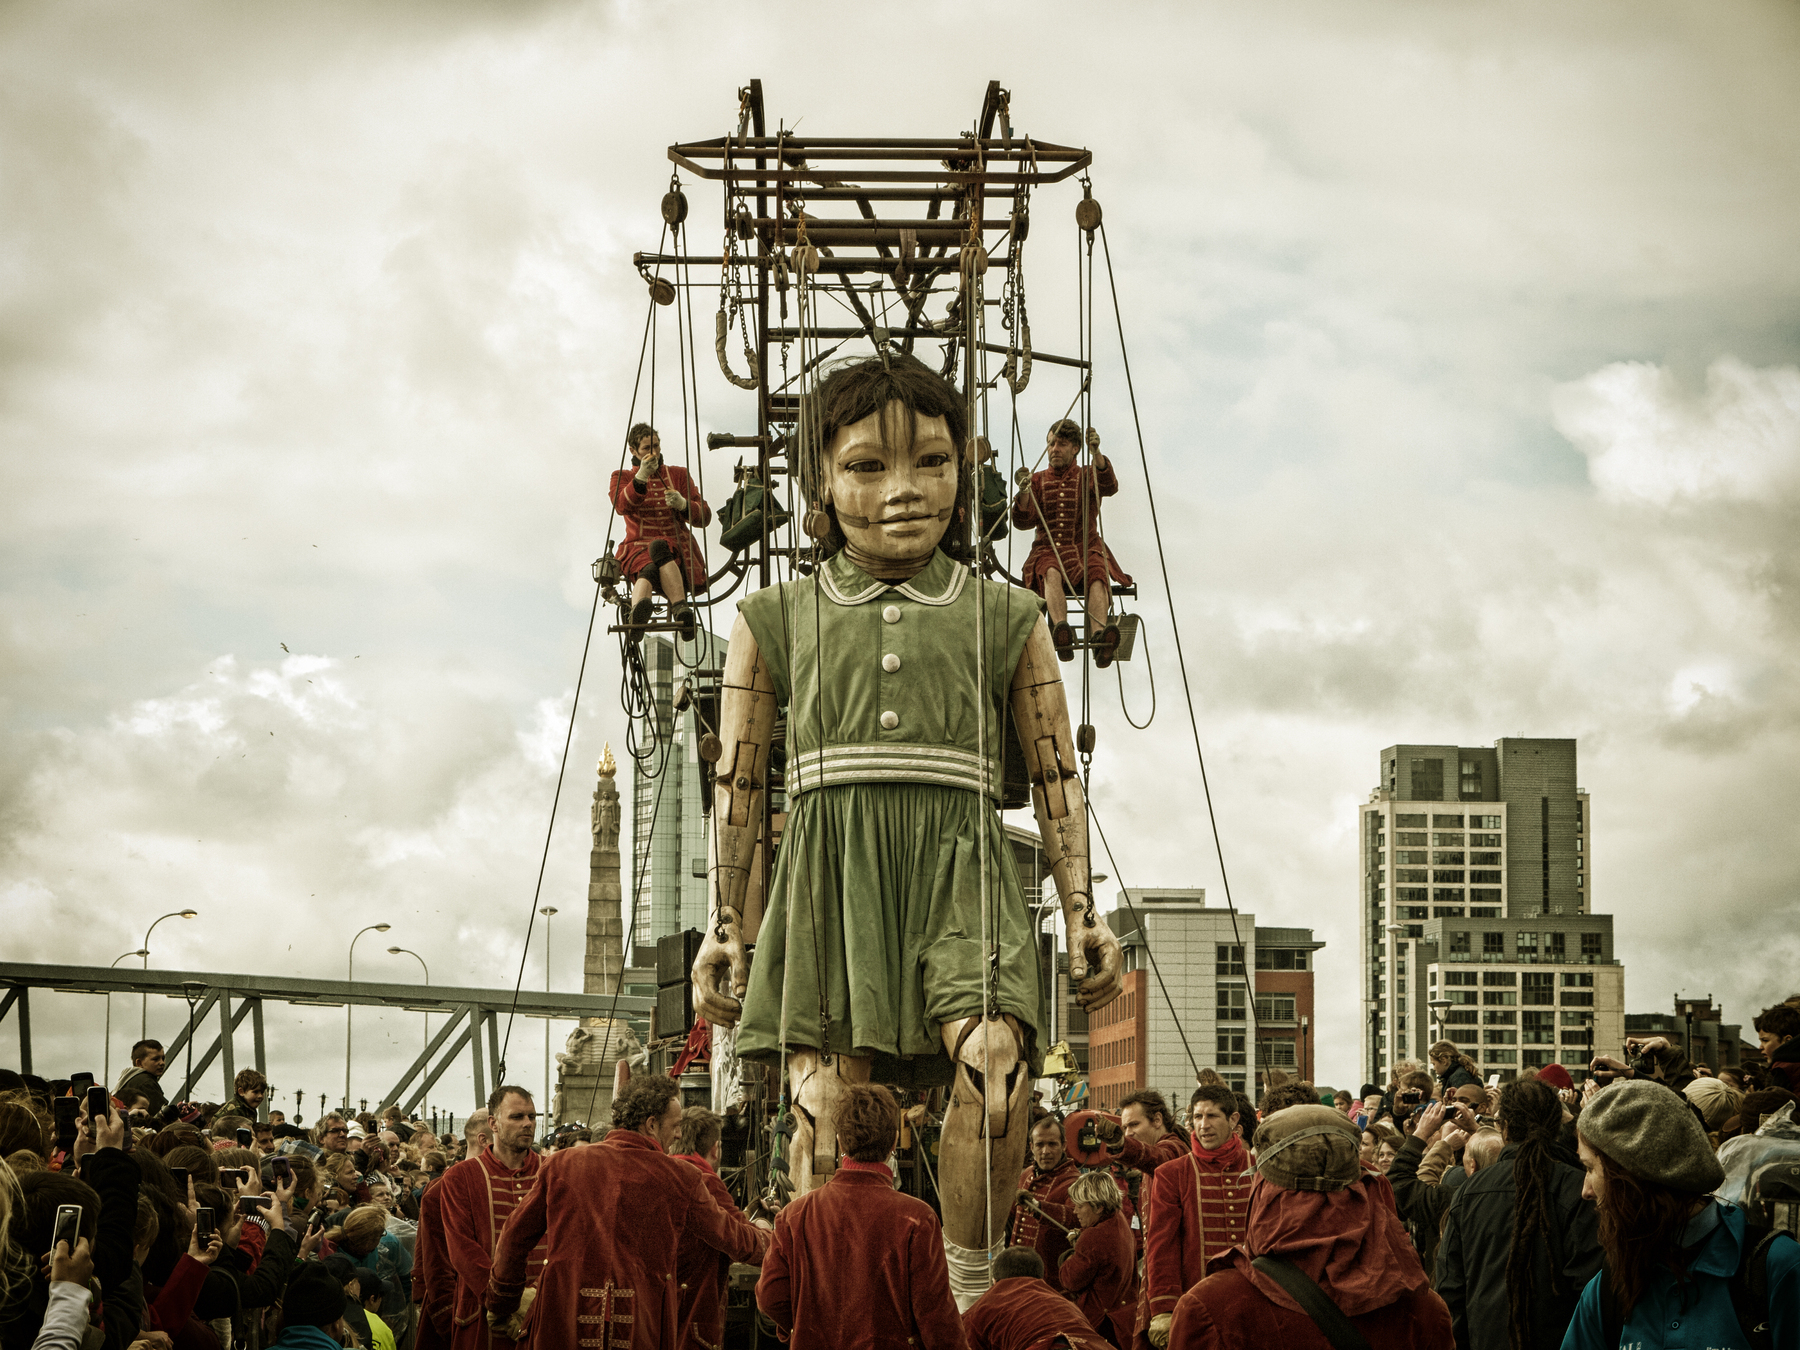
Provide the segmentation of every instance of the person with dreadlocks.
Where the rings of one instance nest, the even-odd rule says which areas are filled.
[[[1752,1227],[1745,1210],[1713,1197],[1725,1176],[1700,1122],[1684,1099],[1652,1080],[1611,1083],[1596,1094],[1577,1118],[1578,1147],[1585,1174],[1582,1195],[1598,1207],[1598,1237],[1605,1255],[1604,1270],[1587,1284],[1562,1344],[1563,1350],[1613,1350],[1622,1345],[1648,1350],[1679,1346],[1739,1350],[1800,1346],[1800,1247],[1786,1231]]]
[[[839,1165],[831,1105],[853,1083],[949,1089],[939,1157],[944,1236],[952,1283],[964,1308],[987,1287],[1026,1152],[1033,1080],[1041,1074],[1048,1022],[1034,922],[999,815],[1006,717],[1011,713],[1069,940],[1069,968],[1083,1010],[1092,1013],[1122,992],[1120,945],[1094,907],[1083,784],[1055,649],[1032,594],[971,575],[974,477],[963,396],[915,357],[886,352],[833,368],[807,398],[802,431],[791,451],[822,561],[805,577],[760,590],[741,602],[723,677],[709,862],[712,915],[692,969],[697,1013],[717,1028],[736,1027],[736,1051],[750,1062],[785,1062],[796,1130],[787,1160],[798,1190],[823,1184]],[[785,703],[787,821],[758,928],[745,932],[760,880],[764,797],[775,717]]]
[[[1561,1103],[1554,1089],[1539,1080],[1515,1082],[1502,1088],[1498,1116],[1504,1143],[1498,1160],[1480,1169],[1457,1190],[1447,1210],[1436,1260],[1436,1288],[1450,1308],[1459,1350],[1530,1350],[1559,1343],[1573,1315],[1580,1290],[1599,1268],[1601,1256],[1595,1211],[1582,1198],[1582,1172],[1560,1161],[1554,1152],[1563,1123]]]

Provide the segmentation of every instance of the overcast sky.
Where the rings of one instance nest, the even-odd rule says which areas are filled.
[[[416,948],[439,983],[508,986],[516,973],[605,523],[603,487],[625,425],[646,298],[628,255],[656,245],[669,142],[730,131],[738,85],[761,76],[771,118],[819,135],[948,135],[970,125],[989,77],[1011,89],[1016,129],[1093,149],[1188,662],[1236,902],[1260,921],[1318,929],[1320,1079],[1355,1085],[1358,1035],[1355,818],[1386,744],[1572,735],[1593,805],[1593,900],[1616,917],[1631,1011],[1665,1010],[1675,992],[1718,995],[1736,1020],[1795,990],[1800,784],[1800,249],[1800,11],[1788,3],[1331,4],[1012,7],[784,5],[15,3],[0,10],[0,905],[5,959],[107,964],[167,910],[201,911],[157,930],[155,966],[342,978],[349,935],[369,922],[357,973],[411,982]],[[1125,480],[1107,534],[1138,579],[1160,706],[1148,733],[1121,720],[1117,683],[1096,683],[1095,799],[1125,884],[1217,887],[1116,348],[1101,330],[1094,417]],[[551,982],[578,989],[588,793],[601,743],[622,744],[617,651],[595,644],[543,901],[560,905]],[[1037,345],[1073,349],[1074,187],[1040,191],[1028,254]],[[340,1091],[342,1011],[270,1009],[271,1074],[283,1090]],[[54,995],[35,1009],[40,1068],[99,1068],[101,1002]],[[379,1097],[417,1045],[417,1015],[362,1015],[356,1094]],[[698,375],[702,429],[753,430],[752,405],[707,358]],[[1040,433],[1074,388],[1042,365],[1020,413]],[[522,1023],[510,1058],[528,1082],[542,1076],[540,1024]],[[735,452],[690,455],[719,505]],[[697,248],[712,242],[717,189],[694,187]],[[1142,654],[1122,676],[1134,718],[1150,706]],[[115,1002],[113,1066],[136,1031],[135,1001]],[[679,388],[665,346],[658,396],[665,411]],[[466,1111],[467,1074],[434,1097]],[[167,1040],[181,1005],[149,1010]]]

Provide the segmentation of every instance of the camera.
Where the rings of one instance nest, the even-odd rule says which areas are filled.
[[[1422,1097],[1422,1093],[1417,1089],[1400,1092],[1399,1099],[1401,1103],[1410,1105],[1418,1103]]]

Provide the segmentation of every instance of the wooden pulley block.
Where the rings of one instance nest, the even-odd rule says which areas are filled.
[[[798,275],[811,275],[817,273],[819,266],[819,249],[811,243],[795,247],[793,254],[792,271]]]
[[[678,189],[673,189],[664,195],[661,201],[661,215],[666,224],[672,227],[679,227],[686,219],[688,212],[688,202],[684,194]]]
[[[659,277],[650,277],[648,283],[651,297],[656,304],[663,306],[671,305],[677,296],[674,286],[667,279]]]
[[[822,508],[815,505],[808,509],[803,520],[803,527],[808,537],[816,541],[822,541],[829,536],[831,528],[830,518]]]
[[[987,250],[979,244],[971,244],[963,247],[960,254],[961,274],[966,278],[984,274],[989,267],[989,258]]]
[[[1080,724],[1077,733],[1077,751],[1085,756],[1093,753],[1096,743],[1096,728],[1091,724]]]
[[[1091,233],[1100,226],[1102,219],[1102,209],[1100,203],[1092,197],[1085,197],[1076,205],[1076,220],[1079,228],[1087,232]]]
[[[722,753],[722,746],[718,737],[710,731],[702,735],[698,743],[697,752],[702,759],[709,763],[717,763]]]

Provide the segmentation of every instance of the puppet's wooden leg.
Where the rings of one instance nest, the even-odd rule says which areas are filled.
[[[790,1178],[797,1195],[825,1183],[837,1169],[838,1151],[832,1112],[844,1086],[869,1083],[871,1068],[870,1058],[834,1054],[824,1055],[814,1048],[791,1048],[788,1059],[791,1100],[795,1103],[796,1133],[789,1158]]]
[[[1027,1151],[1031,1080],[1017,1023],[1010,1015],[997,1018],[967,1018],[942,1026],[943,1039],[955,1063],[955,1079],[951,1087],[940,1147],[938,1179],[941,1189],[943,1227],[952,1289],[963,1311],[991,1284],[990,1261],[1004,1243],[1006,1225]]]

